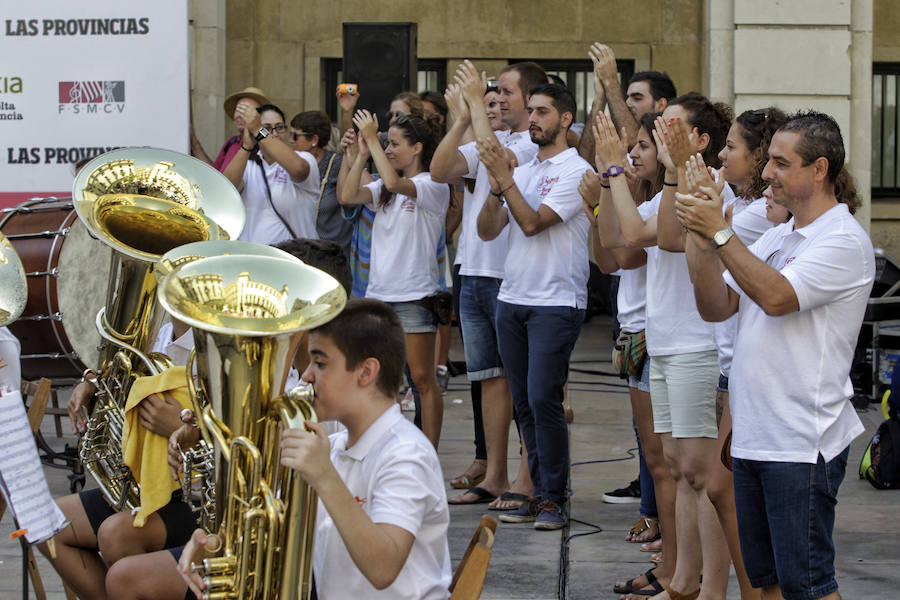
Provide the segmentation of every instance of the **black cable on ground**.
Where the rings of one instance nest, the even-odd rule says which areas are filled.
[[[560,555],[558,571],[558,600],[565,600],[567,596],[569,558],[569,542],[576,538],[596,534],[602,532],[602,528],[595,524],[570,517],[572,491],[571,486],[571,468],[570,468],[567,483],[567,496],[569,500],[565,506],[566,516],[560,542]],[[600,459],[570,463],[570,467],[590,464],[609,463],[630,460],[636,457],[637,447],[626,450],[627,456],[607,459]],[[573,522],[593,528],[593,530],[569,535],[571,521]]]

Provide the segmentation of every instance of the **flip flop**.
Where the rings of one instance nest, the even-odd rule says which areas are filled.
[[[473,477],[465,473],[450,481],[450,485],[455,489],[459,489],[468,490],[482,482],[484,479],[485,475],[481,474]]]
[[[448,499],[448,504],[455,505],[463,505],[488,503],[494,500],[497,497],[481,487],[475,486],[466,491],[465,493],[449,500]],[[459,500],[467,494],[474,494],[477,498],[471,501],[465,500]]]
[[[488,510],[499,511],[507,511],[516,510],[521,507],[521,505],[529,499],[526,495],[507,491],[502,493],[499,498],[501,501],[508,502],[518,502],[518,505],[509,507],[497,507],[491,506]]]

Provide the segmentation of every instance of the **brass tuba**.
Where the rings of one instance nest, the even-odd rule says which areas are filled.
[[[164,314],[158,307],[156,297],[157,281],[152,269],[162,254],[185,243],[226,238],[239,235],[244,219],[243,203],[236,189],[221,173],[197,159],[172,151],[149,148],[128,148],[99,155],[83,168],[74,182],[73,197],[77,214],[92,234],[114,250],[105,306],[97,313],[96,322],[102,341],[96,375],[97,390],[86,431],[81,440],[80,457],[86,469],[93,475],[108,501],[118,509],[137,507],[140,502],[139,489],[123,461],[121,445],[125,403],[134,380],[141,376],[157,374],[172,364],[166,356],[146,352],[154,341]]]
[[[207,436],[194,447],[183,453],[184,467],[182,482],[182,499],[191,506],[192,511],[199,515],[198,521],[205,530],[213,532],[216,528],[215,480],[215,449],[211,439]],[[189,243],[169,251],[156,263],[155,272],[160,281],[175,268],[196,260],[218,256],[250,255],[265,256],[291,261],[302,264],[296,257],[275,247],[251,242],[230,240]],[[207,399],[193,392],[191,396],[194,415],[201,415]]]
[[[195,352],[198,381],[195,393],[205,399],[198,421],[203,436],[216,447],[216,522],[223,553],[194,566],[206,583],[204,598],[277,599],[308,598],[311,590],[311,564],[317,497],[297,473],[280,466],[280,434],[283,429],[304,427],[305,420],[315,420],[311,394],[301,397],[282,394],[293,356],[305,330],[324,324],[343,310],[347,295],[335,279],[298,261],[262,256],[221,256],[202,259],[175,267],[161,283],[158,292],[161,305],[174,317],[194,327]]]
[[[22,314],[27,302],[27,285],[25,273],[20,258],[4,234],[0,233],[0,327],[4,327],[15,321]]]

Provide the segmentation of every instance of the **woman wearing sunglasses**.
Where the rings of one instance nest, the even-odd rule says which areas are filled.
[[[238,106],[236,110],[247,124],[241,136],[241,148],[223,172],[241,193],[246,209],[246,223],[239,240],[268,244],[299,238],[317,239],[315,213],[320,181],[319,170],[315,157],[308,152],[296,152],[291,148],[283,112],[275,105],[268,104],[255,108],[248,106]]]

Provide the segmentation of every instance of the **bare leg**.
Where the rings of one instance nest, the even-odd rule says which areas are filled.
[[[435,333],[412,333],[406,334],[407,350],[407,362],[409,366],[413,382],[420,394],[422,409],[422,430],[437,450],[441,432],[443,413],[443,400],[437,383],[434,365],[434,355]]]
[[[674,574],[677,562],[676,528],[675,524],[676,512],[676,486],[666,462],[660,435],[653,432],[653,419],[650,393],[629,387],[633,412],[638,429],[645,460],[654,482],[662,545],[665,561],[654,570],[654,575],[664,585],[668,584]],[[639,590],[647,582],[641,577],[635,582],[634,587]]]
[[[445,325],[439,324],[438,327],[435,345],[435,367],[442,365],[446,365],[448,361],[450,344],[451,344],[451,326],[449,323]]]
[[[773,586],[769,586],[762,589],[762,600],[784,600],[778,585]],[[828,600],[832,600],[830,596],[827,596]]]
[[[123,558],[111,567],[106,577],[106,588],[108,597],[124,600],[180,600],[185,597],[188,587],[179,574],[174,556],[167,550]]]
[[[71,520],[71,524],[55,536],[56,558],[51,558],[45,542],[39,545],[38,549],[51,563],[64,582],[81,598],[89,598],[93,600],[104,600],[106,596],[104,582],[107,568],[99,556],[97,538],[92,529],[80,499],[77,493],[57,499],[57,503],[67,519]]]
[[[741,600],[760,600],[762,590],[751,587],[742,559],[739,540],[734,495],[733,478],[731,472],[724,466],[719,458],[727,436],[731,429],[731,419],[727,392],[719,391],[716,398],[717,415],[719,419],[718,451],[711,466],[707,488],[707,494],[716,511],[720,525],[724,533],[741,592]]]
[[[507,453],[509,426],[512,419],[512,401],[507,382],[504,377],[496,377],[481,381],[482,389],[482,409],[485,437],[485,444],[487,457],[485,478],[478,486],[496,496],[509,489],[507,462]],[[474,494],[463,494],[460,498],[464,501],[476,499]]]
[[[706,493],[707,478],[712,466],[713,459],[719,459],[716,453],[718,446],[717,440],[712,438],[685,438],[676,440],[680,446],[680,461],[683,478],[688,484],[696,504],[699,544],[702,551],[702,563],[703,583],[700,600],[724,600],[726,596],[730,561],[725,537],[713,507]],[[680,591],[689,592],[696,588],[686,590],[675,587]]]
[[[165,544],[167,530],[158,513],[151,514],[142,528],[134,527],[132,515],[128,512],[120,512],[106,519],[101,525],[97,535],[99,548],[107,565],[112,565],[123,558],[162,550]]]
[[[699,588],[702,565],[702,558],[699,533],[696,496],[686,478],[682,476],[680,465],[682,461],[680,440],[674,439],[670,433],[660,434],[666,463],[676,486],[676,501],[675,505],[677,558],[675,569],[670,585],[672,589],[685,594],[691,593]],[[664,593],[654,598],[668,598],[668,594]]]

